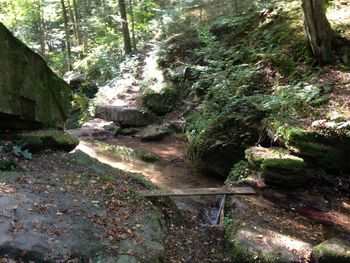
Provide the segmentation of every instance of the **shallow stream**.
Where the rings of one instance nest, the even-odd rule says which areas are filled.
[[[223,187],[224,181],[199,171],[193,162],[185,157],[185,142],[176,138],[167,138],[161,142],[142,142],[136,138],[128,137],[120,137],[103,140],[85,139],[80,141],[79,149],[102,162],[108,164],[113,167],[129,172],[141,174],[161,189],[181,189],[192,188]],[[174,201],[180,209],[201,216],[203,225],[212,225],[217,223],[224,200],[223,196],[199,196],[195,197],[173,197]],[[150,162],[144,161],[139,152],[149,154],[157,160]]]

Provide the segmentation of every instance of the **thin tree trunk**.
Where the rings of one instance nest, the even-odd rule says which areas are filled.
[[[38,21],[39,31],[40,49],[40,53],[43,58],[45,58],[45,33],[44,22],[44,18],[43,5],[42,0],[39,0],[38,3]]]
[[[67,12],[64,0],[61,0],[62,12],[62,14],[64,22],[65,35],[66,45],[67,57],[68,71],[71,71],[72,69],[72,57],[71,52],[70,39],[68,27],[68,21]]]
[[[86,54],[87,54],[88,50],[88,24],[87,19],[88,11],[87,0],[83,0],[83,24],[84,22],[83,31],[83,53]]]
[[[67,6],[69,13],[68,13],[72,24],[74,35],[77,42],[77,36],[76,23],[74,14],[73,10],[71,6],[70,0],[67,0]]]
[[[125,0],[118,0],[119,8],[122,21],[122,29],[124,44],[124,49],[126,54],[130,54],[132,51],[130,36],[129,32],[128,23],[127,17]]]
[[[304,19],[304,30],[307,41],[310,48],[315,58],[318,59],[321,64],[325,64],[332,61],[332,45],[334,38],[334,33],[331,28],[326,16],[322,0],[302,0],[302,4]]]
[[[81,46],[82,42],[81,44],[81,37],[80,30],[79,19],[77,5],[76,0],[73,0],[73,7],[75,20],[76,34],[77,41],[79,46]]]
[[[130,9],[131,25],[132,41],[132,45],[134,53],[137,49],[137,46],[135,34],[135,26],[134,15],[133,4],[133,0],[129,0]]]

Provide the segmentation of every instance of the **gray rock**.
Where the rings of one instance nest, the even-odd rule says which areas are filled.
[[[142,141],[146,142],[153,141],[159,141],[169,134],[169,130],[160,126],[149,126],[140,133],[140,137]]]
[[[52,71],[47,65],[44,59],[30,49],[18,39],[14,37],[6,27],[0,23],[0,73],[0,128],[13,129],[61,128],[62,128],[69,115],[70,101],[70,90],[67,84]]]
[[[96,135],[100,135],[104,134],[108,135],[108,134],[113,136],[117,134],[121,129],[120,125],[117,124],[112,121],[107,121],[102,119],[96,118],[94,119],[89,121],[83,124],[81,129],[81,133],[85,135],[92,135],[90,136]]]
[[[299,235],[287,234],[279,231],[280,226],[258,215],[260,207],[260,205],[266,209],[272,209],[267,205],[265,201],[260,198],[248,198],[233,197],[228,199],[225,208],[227,214],[228,222],[225,228],[225,232],[227,240],[227,245],[232,262],[238,262],[251,263],[255,262],[266,263],[284,263],[305,262],[305,256],[310,254],[313,246],[308,242],[303,240]],[[258,210],[252,214],[250,210],[252,209],[251,202],[259,203]]]
[[[96,111],[95,116],[102,119],[115,122],[120,124],[123,126],[133,126],[137,127],[141,126],[145,126],[153,122],[153,116],[146,112],[141,109],[132,107],[124,107],[108,105],[102,105],[97,107]]]

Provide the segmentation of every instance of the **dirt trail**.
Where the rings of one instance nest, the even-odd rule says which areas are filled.
[[[152,183],[161,188],[188,188],[219,187],[224,184],[223,180],[213,177],[198,170],[194,163],[185,156],[186,142],[182,139],[178,138],[176,134],[172,133],[162,140],[155,142],[141,142],[139,134],[148,127],[137,128],[138,132],[133,135],[126,136],[120,135],[115,136],[103,131],[96,131],[90,126],[71,132],[80,137],[79,149],[102,162],[119,169],[129,172],[138,173],[149,179]],[[206,211],[213,210],[219,197],[182,197],[172,198],[181,212],[181,217],[178,216],[178,210],[171,207],[163,207],[167,221],[166,250],[166,262],[225,262],[225,252],[223,231],[222,227],[203,226],[203,222],[208,219],[202,218]],[[109,105],[127,107],[140,107],[138,98],[141,86],[145,82],[151,80],[154,89],[161,87],[164,80],[161,71],[157,68],[155,47],[153,46],[144,54],[130,59],[120,74],[122,78],[111,82],[109,87],[103,87],[97,95],[97,100]],[[180,120],[181,113],[172,113],[162,119],[163,123]],[[151,162],[143,160],[138,153],[145,152],[154,156],[156,160]]]

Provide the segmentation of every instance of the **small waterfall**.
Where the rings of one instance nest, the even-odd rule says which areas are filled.
[[[220,222],[220,218],[225,205],[226,195],[219,195],[215,203],[213,204],[203,208],[202,224],[205,226],[211,226],[218,225]]]

